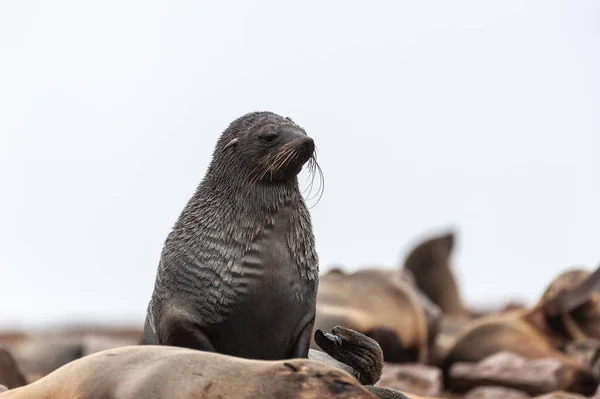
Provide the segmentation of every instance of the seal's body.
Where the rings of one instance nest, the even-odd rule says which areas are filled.
[[[370,399],[376,398],[352,376],[340,369],[310,359],[297,359],[273,361],[251,360],[214,353],[164,346],[126,346],[101,352],[73,361],[32,384],[5,392],[0,394],[0,399],[53,399],[57,398],[104,399],[225,398],[258,398],[267,399],[286,398],[295,399],[322,398]]]
[[[358,331],[376,340],[381,346],[386,362],[423,362],[427,360],[430,334],[426,309],[418,294],[408,282],[403,279],[398,271],[375,268],[366,268],[349,274],[338,271],[321,276],[317,298],[317,312],[315,328],[327,331],[338,325]],[[311,348],[317,348],[317,343],[313,339]]]
[[[597,291],[600,286],[600,266],[592,273],[584,269],[571,269],[559,275],[548,287],[537,304],[530,308],[485,316],[468,324],[458,336],[446,354],[442,366],[446,379],[446,387],[451,386],[448,375],[452,365],[461,362],[478,362],[498,352],[507,351],[528,359],[554,358],[572,371],[571,389],[581,389],[587,395],[594,393],[598,385],[598,372],[591,369],[597,364],[586,364],[575,357],[567,355],[563,350],[571,343],[592,343],[596,346],[600,337],[596,332],[600,330],[600,324],[597,317],[600,307],[600,296]]]
[[[217,352],[240,357],[269,360],[307,357],[315,315],[315,305],[318,282],[318,262],[309,213],[299,190],[297,176],[303,165],[313,157],[314,143],[303,130],[289,119],[269,112],[258,112],[245,115],[232,123],[218,141],[207,174],[181,214],[165,243],[158,269],[154,291],[148,308],[142,343],[177,346]]]

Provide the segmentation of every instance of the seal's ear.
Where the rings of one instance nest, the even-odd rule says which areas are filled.
[[[599,289],[600,289],[600,266],[582,282],[578,286],[560,293],[554,298],[548,301],[544,306],[546,314],[550,316],[557,316],[569,312],[583,304],[588,300],[591,293]]]
[[[445,245],[448,252],[449,253],[453,251],[454,249],[456,237],[456,233],[454,231],[450,231],[442,237],[442,239]]]
[[[227,143],[223,149],[223,151],[227,150],[229,147],[236,146],[238,142],[238,138],[234,138],[228,143]]]
[[[295,365],[289,362],[284,362],[283,365],[288,368],[292,370],[294,372],[306,373],[310,370],[305,366],[303,365]]]

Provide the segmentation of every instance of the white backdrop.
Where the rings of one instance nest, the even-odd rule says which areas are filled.
[[[183,2],[121,1],[87,2],[13,0],[0,2],[0,326],[80,319],[142,322],[164,238],[206,170],[216,139],[231,120],[252,110],[270,110],[293,118],[315,139],[326,181],[325,195],[312,211],[322,271],[335,262],[353,269],[364,265],[396,266],[410,246],[422,235],[455,225],[460,234],[455,266],[466,299],[473,304],[517,297],[532,301],[555,274],[573,263],[593,266],[600,261],[600,24],[600,3],[593,1],[452,1],[387,2],[305,1],[293,5],[276,1]]]

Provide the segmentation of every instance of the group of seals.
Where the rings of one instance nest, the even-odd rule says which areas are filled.
[[[335,364],[345,363],[363,383],[374,383],[380,374],[383,360],[380,347],[354,331],[345,337],[347,342],[353,337],[361,356],[355,356],[346,346],[340,350],[341,336],[317,331],[320,343],[335,359],[309,348],[313,331],[319,275],[318,261],[310,215],[300,191],[297,176],[306,163],[314,162],[315,143],[302,128],[291,120],[271,112],[255,112],[244,115],[232,122],[218,140],[206,175],[185,207],[167,238],[160,259],[153,293],[147,311],[142,344],[175,346],[213,352],[250,359],[273,360],[310,357]]]
[[[248,398],[277,399],[282,398],[299,399],[320,398],[373,399],[378,396],[371,393],[354,378],[343,370],[310,359],[296,359],[273,361],[253,360],[196,350],[164,346],[127,346],[96,353],[71,362],[32,384],[5,392],[0,394],[0,399],[48,399],[67,398],[90,399],[129,399],[200,398]]]
[[[528,308],[488,316],[471,322],[459,335],[444,357],[443,366],[445,376],[453,364],[459,362],[477,362],[497,352],[508,351],[528,359],[555,358],[563,364],[572,367],[574,371],[573,384],[579,385],[579,389],[594,391],[597,387],[600,370],[592,369],[599,366],[596,359],[591,360],[596,364],[583,364],[575,358],[567,355],[564,351],[569,344],[597,343],[600,339],[600,321],[597,316],[600,310],[600,270],[599,266],[593,273],[581,268],[574,268],[561,274],[551,283],[535,306]]]
[[[254,112],[235,119],[219,138],[208,171],[167,237],[161,256],[152,297],[148,305],[141,346],[108,350],[72,361],[34,383],[0,394],[0,398],[20,399],[66,397],[93,398],[149,398],[180,397],[345,398],[407,398],[399,391],[372,386],[380,377],[384,356],[389,362],[431,362],[430,352],[442,318],[467,320],[473,317],[463,304],[448,261],[456,242],[453,231],[433,238],[415,247],[404,260],[404,269],[391,270],[372,268],[349,274],[338,268],[319,278],[318,258],[308,210],[300,192],[297,175],[306,163],[314,162],[314,142],[299,125],[272,112]],[[600,325],[596,316],[600,307],[600,294],[593,293],[600,284],[600,268],[593,273],[575,269],[558,277],[535,307],[482,318],[470,324],[444,355],[444,374],[456,362],[477,360],[506,349],[528,358],[553,357],[573,367],[576,384],[596,383],[600,372],[600,359],[593,358],[594,370],[562,352],[569,343],[600,339]]]
[[[446,325],[456,319],[460,325],[470,318],[470,313],[462,302],[456,281],[450,267],[450,262],[455,240],[455,232],[451,231],[436,235],[419,243],[409,251],[400,268],[394,269],[368,267],[353,273],[346,273],[339,267],[334,268],[320,278],[317,302],[316,328],[327,330],[336,325],[342,325],[360,332],[375,339],[382,347],[385,360],[393,363],[410,362],[430,363],[435,361],[436,339],[444,321]]]
[[[163,247],[151,299],[148,305],[141,346],[106,351],[71,362],[29,386],[9,392],[7,398],[94,397],[140,397],[155,398],[172,397],[172,391],[183,397],[283,397],[406,398],[401,392],[372,386],[380,377],[384,357],[377,342],[355,331],[339,326],[327,333],[317,330],[314,337],[326,353],[309,349],[313,330],[319,275],[318,261],[309,213],[299,189],[297,176],[305,164],[318,168],[314,157],[315,143],[302,128],[291,120],[270,112],[252,112],[233,121],[218,140],[207,173],[170,232]],[[195,369],[199,378],[189,375]],[[208,393],[213,385],[216,392]]]

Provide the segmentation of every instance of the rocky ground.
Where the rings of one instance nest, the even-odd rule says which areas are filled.
[[[399,390],[412,397],[485,399],[500,398],[509,399],[542,398],[548,399],[592,397],[566,391],[570,376],[569,371],[556,359],[527,360],[509,352],[501,352],[476,363],[457,363],[451,368],[449,376],[452,382],[454,392],[444,392],[444,376],[441,369],[430,365],[411,363],[398,364],[386,363],[382,376],[377,385]],[[110,328],[99,326],[71,326],[32,333],[24,331],[8,331],[0,332],[0,383],[10,388],[18,387],[36,380],[69,362],[92,353],[121,346],[138,344],[141,336],[141,328],[130,327]],[[594,397],[600,399],[600,391]]]

